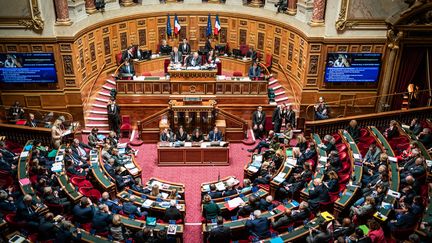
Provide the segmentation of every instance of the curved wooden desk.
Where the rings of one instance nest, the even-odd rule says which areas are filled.
[[[240,59],[232,57],[219,56],[218,58],[219,58],[222,63],[222,65],[223,71],[232,73],[236,71],[238,71],[242,72],[243,76],[248,76],[249,68],[251,67],[252,63],[252,59],[248,58],[249,59]]]

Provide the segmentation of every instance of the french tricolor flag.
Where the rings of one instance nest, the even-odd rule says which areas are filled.
[[[174,33],[177,35],[179,32],[181,28],[181,26],[178,20],[178,18],[176,14],[175,13],[174,26]]]
[[[221,28],[219,19],[218,15],[216,15],[215,24],[214,31],[214,35],[218,35]]]

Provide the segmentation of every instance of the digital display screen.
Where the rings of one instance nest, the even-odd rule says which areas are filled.
[[[333,83],[342,82],[377,82],[379,78],[381,63],[381,53],[329,53],[327,57],[327,65],[325,71],[325,82],[335,82]]]
[[[54,53],[0,53],[0,83],[52,83],[57,82],[57,77],[54,58]]]

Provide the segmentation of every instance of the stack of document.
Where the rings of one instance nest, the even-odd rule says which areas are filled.
[[[223,182],[219,182],[215,184],[216,187],[218,191],[224,191],[226,188],[224,183]]]
[[[250,166],[246,169],[254,173],[256,173],[257,172],[259,168],[252,166]]]
[[[132,169],[135,168],[135,165],[131,162],[124,164],[124,167],[128,169]]]
[[[56,155],[55,162],[62,162],[64,157],[63,155],[58,155],[57,157]]]
[[[153,205],[154,201],[149,199],[146,199],[142,205],[143,208],[149,208]]]
[[[285,164],[287,166],[291,168],[295,166],[296,166],[297,162],[297,159],[287,158]]]
[[[228,206],[228,208],[232,209],[236,208],[241,204],[245,202],[239,197],[235,197],[237,198],[232,199],[227,202]]]
[[[129,171],[132,175],[136,175],[139,171],[138,168],[132,168],[134,169],[130,169]]]
[[[389,195],[398,199],[400,198],[401,194],[398,192],[394,191],[390,189],[389,189],[387,193],[387,195]]]
[[[62,171],[63,169],[63,163],[59,162],[55,163],[52,165],[51,171],[56,172],[57,172],[57,173]]]
[[[232,177],[231,177],[225,182],[228,184],[235,185],[239,183],[239,182],[236,178]]]
[[[20,153],[22,154],[19,156],[23,157],[23,158],[28,156],[29,152],[30,151],[25,151]]]
[[[206,192],[210,191],[210,185],[208,184],[204,185],[203,186],[203,191]]]
[[[280,172],[274,179],[276,182],[281,183],[285,180],[286,173],[282,172]]]
[[[397,163],[397,158],[396,157],[388,156],[388,160],[392,162]]]

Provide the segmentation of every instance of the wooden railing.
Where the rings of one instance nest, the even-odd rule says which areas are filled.
[[[300,101],[295,90],[290,81],[289,75],[286,72],[281,64],[278,64],[280,69],[284,75],[287,81],[286,83],[287,83],[291,90],[291,92],[294,98],[294,103],[299,106],[300,106]],[[302,88],[299,84],[294,81],[300,88],[300,91]]]
[[[51,128],[35,128],[19,125],[8,124],[4,124],[0,123],[0,136],[5,136],[7,140],[13,141],[22,145],[24,145],[27,141],[32,140],[38,140],[42,142],[42,144],[47,144],[47,145],[51,144]]]
[[[158,142],[159,140],[159,136],[160,132],[159,127],[159,121],[161,120],[162,116],[164,116],[168,117],[170,111],[170,107],[168,107],[161,110],[142,120],[137,122],[137,126],[139,134],[139,138],[143,140],[143,141],[147,143],[151,143]]]
[[[90,103],[90,98],[93,94],[94,90],[94,87],[102,72],[103,72],[106,65],[106,63],[103,63],[103,64],[100,68],[97,74],[93,80],[93,83],[92,81],[91,86],[86,98],[83,104],[84,110],[88,110],[87,109]],[[81,88],[82,91],[83,89],[87,84],[84,84]]]
[[[380,128],[389,126],[390,121],[395,120],[407,124],[414,118],[418,118],[422,120],[432,117],[432,107],[423,107],[421,108],[416,108],[408,110],[401,110],[385,112],[354,116],[316,121],[306,121],[305,124],[304,131],[313,133],[318,132],[321,134],[331,134],[335,133],[340,129],[346,128],[351,120],[356,120],[360,127],[374,126]]]
[[[247,121],[224,110],[220,108],[216,107],[216,113],[218,117],[222,115],[225,119],[226,125],[225,136],[229,141],[234,142],[239,142],[243,140],[246,137],[248,125]]]
[[[41,109],[37,109],[33,108],[23,107],[24,112],[24,119],[28,119],[30,113],[34,114],[36,120],[40,122],[39,126],[43,127],[45,122],[50,122],[51,124],[55,121],[54,120],[61,116],[65,118],[66,123],[69,123],[73,121],[73,115],[67,112]],[[0,105],[0,120],[6,122],[7,122],[9,116],[8,115],[10,107],[11,106],[6,106]]]

